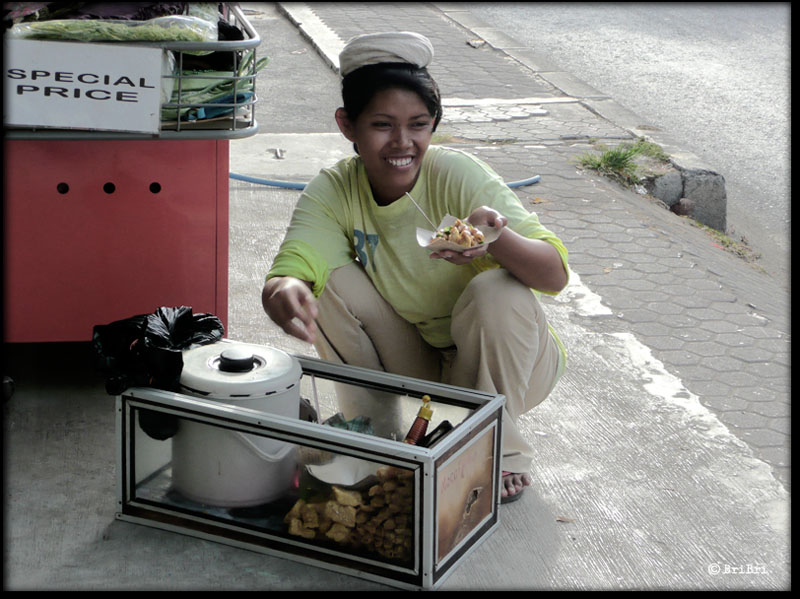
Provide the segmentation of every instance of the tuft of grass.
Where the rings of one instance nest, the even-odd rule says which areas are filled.
[[[629,186],[636,184],[640,180],[639,167],[634,159],[640,154],[664,162],[668,161],[668,157],[658,145],[640,138],[634,144],[626,143],[621,144],[615,148],[605,150],[600,154],[584,154],[578,158],[581,165],[618,181],[624,185]]]
[[[639,138],[633,146],[633,147],[637,149],[639,154],[649,157],[662,162],[669,162],[669,156],[658,144],[648,141],[643,138]]]
[[[579,159],[580,164],[586,168],[593,170],[601,174],[617,180],[626,185],[631,185],[638,181],[637,168],[634,159],[638,151],[632,147],[621,145],[619,147],[607,150],[599,155],[591,154],[583,154]]]

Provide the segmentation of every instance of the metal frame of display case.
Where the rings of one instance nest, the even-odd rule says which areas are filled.
[[[116,398],[118,519],[200,538],[280,557],[403,588],[429,589],[438,587],[465,557],[499,526],[501,474],[503,396],[502,396],[298,356],[304,375],[415,398],[428,394],[433,402],[467,409],[469,415],[438,442],[427,448],[302,420],[283,417],[215,401],[147,388],[132,388]],[[399,565],[373,556],[356,554],[259,526],[250,521],[199,506],[189,509],[186,504],[175,505],[166,500],[153,498],[140,491],[153,476],[169,468],[169,464],[157,467],[154,475],[137,471],[137,435],[136,410],[156,411],[250,435],[258,435],[412,471],[414,475],[414,553],[410,562]],[[439,509],[452,464],[457,463],[460,470],[469,469],[469,455],[469,449],[478,445],[491,452],[491,495],[482,512],[457,535],[440,539],[442,520],[451,511]]]

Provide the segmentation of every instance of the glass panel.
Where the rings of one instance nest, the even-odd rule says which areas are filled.
[[[412,567],[415,555],[415,479],[413,470],[364,461],[339,455],[326,463],[307,467],[299,481],[299,497],[283,518],[291,535],[340,550],[358,553],[373,559],[378,558]],[[353,485],[330,484],[344,468],[349,471],[343,477],[348,482],[352,472],[358,470],[369,475]]]
[[[307,445],[235,430],[142,408],[133,408],[132,415],[135,431],[131,439],[130,473],[131,501],[138,505],[147,505],[180,517],[208,520],[328,552],[340,553],[394,567],[414,569],[419,562],[420,546],[418,521],[421,470],[356,457],[333,450],[322,441],[309,441]]]

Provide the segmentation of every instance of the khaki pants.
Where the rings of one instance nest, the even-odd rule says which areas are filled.
[[[322,359],[494,393],[502,393],[506,398],[504,413],[503,470],[528,473],[534,451],[516,425],[519,417],[541,403],[555,386],[563,366],[558,346],[549,331],[542,306],[532,292],[504,269],[489,270],[474,277],[454,306],[451,329],[455,347],[443,350],[432,347],[423,340],[414,326],[399,316],[377,291],[359,264],[354,262],[333,271],[320,298],[316,349]]]

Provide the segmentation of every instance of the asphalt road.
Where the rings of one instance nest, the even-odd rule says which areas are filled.
[[[762,255],[760,264],[776,277],[788,279],[790,242],[790,155],[789,151],[790,3],[469,3],[470,11],[491,26],[498,27],[596,89],[607,94],[651,124],[667,132],[687,150],[699,156],[725,177],[728,197],[728,233],[737,240],[743,238]]]

